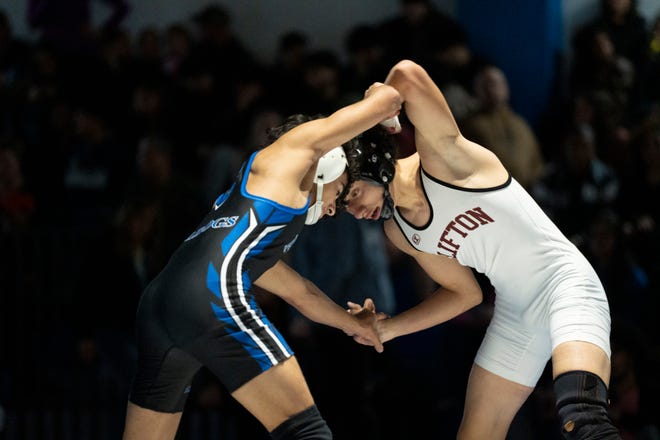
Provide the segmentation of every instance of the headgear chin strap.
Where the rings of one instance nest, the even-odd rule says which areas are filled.
[[[386,220],[391,219],[393,215],[394,204],[388,189],[388,185],[385,185],[384,198],[384,202],[381,210],[380,219]]]
[[[317,223],[321,216],[323,211],[323,187],[325,183],[329,183],[339,178],[344,172],[348,164],[343,147],[337,147],[324,154],[318,161],[313,182],[317,184],[316,197],[315,203],[308,208],[305,224],[310,225]]]

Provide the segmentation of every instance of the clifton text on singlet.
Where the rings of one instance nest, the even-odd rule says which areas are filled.
[[[494,222],[495,220],[486,213],[480,207],[476,207],[456,216],[445,228],[439,239],[437,247],[448,252],[455,258],[460,245],[460,241],[464,239],[473,231],[481,226]],[[436,251],[440,255],[446,255],[446,252]]]

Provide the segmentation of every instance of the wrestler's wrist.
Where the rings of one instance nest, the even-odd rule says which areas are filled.
[[[395,338],[396,336],[392,327],[392,319],[390,318],[378,321],[375,325],[376,330],[382,343],[384,343]]]
[[[352,315],[350,322],[347,327],[346,333],[354,335],[360,334],[364,334],[365,329],[369,327],[360,317],[356,315]]]

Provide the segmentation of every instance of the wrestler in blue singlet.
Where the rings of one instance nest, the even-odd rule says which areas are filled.
[[[251,287],[253,281],[276,263],[295,241],[304,224],[308,206],[294,209],[248,193],[246,184],[255,152],[238,174],[233,186],[218,198],[198,227],[178,248],[164,269],[149,285],[142,296],[137,315],[138,368],[129,400],[139,406],[158,411],[178,412],[183,410],[193,376],[203,365],[213,372],[231,392],[269,368],[292,356],[293,352],[256,303]]]

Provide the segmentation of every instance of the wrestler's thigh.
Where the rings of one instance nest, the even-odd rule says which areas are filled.
[[[552,347],[553,378],[568,371],[588,371],[597,375],[608,385],[610,376],[610,356],[611,352],[610,341],[611,320],[608,306],[604,292],[597,286],[590,289],[584,287],[578,290],[570,291],[553,302],[550,311],[549,317]]]
[[[569,341],[559,345],[552,351],[552,358],[553,376],[555,378],[563,373],[570,371],[587,371],[597,375],[608,385],[610,380],[611,366],[610,359],[607,353],[599,346],[589,342],[575,341]]]
[[[176,435],[182,412],[171,413],[154,411],[129,402],[127,409],[126,422],[123,436],[123,440],[165,440],[174,439]]]
[[[474,363],[469,377],[467,389],[464,413],[457,438],[461,440],[483,439],[487,438],[491,440],[504,440],[514,417],[533,390],[533,388],[513,382],[486,370]]]
[[[269,432],[294,415],[299,413],[314,404],[313,399],[298,363],[294,356],[270,368],[235,390],[231,395],[260,421]]]

